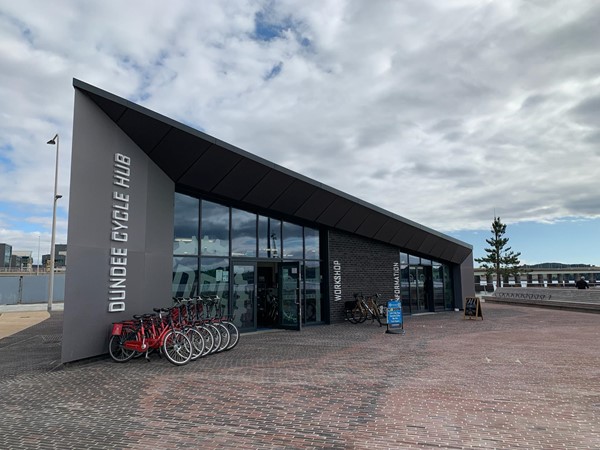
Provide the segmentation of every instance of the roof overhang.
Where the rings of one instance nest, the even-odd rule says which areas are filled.
[[[428,228],[294,172],[136,104],[74,78],[73,86],[87,96],[171,178],[179,191],[227,202],[241,208],[264,212],[276,216],[344,231],[399,247],[407,252],[442,261],[460,264],[472,253],[473,246]]]

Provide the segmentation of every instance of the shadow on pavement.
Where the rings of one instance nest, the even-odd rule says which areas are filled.
[[[61,359],[61,352],[63,317],[63,312],[52,312],[46,320],[0,340],[0,382],[19,376],[51,371],[62,368]]]

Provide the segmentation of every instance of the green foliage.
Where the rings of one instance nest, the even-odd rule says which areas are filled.
[[[496,274],[496,286],[501,287],[501,280],[508,276],[516,276],[521,272],[520,267],[521,264],[519,258],[521,252],[514,252],[507,246],[509,239],[503,236],[506,232],[506,225],[501,222],[500,217],[495,217],[491,229],[492,235],[492,239],[486,239],[487,244],[491,247],[485,248],[486,256],[482,258],[475,258],[476,262],[480,263],[480,267],[486,269],[486,275]]]

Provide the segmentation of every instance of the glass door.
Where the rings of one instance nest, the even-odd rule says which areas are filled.
[[[417,308],[419,312],[423,312],[428,311],[427,302],[426,292],[425,287],[425,281],[424,266],[416,266],[416,278],[417,300]]]
[[[410,292],[411,312],[412,314],[433,311],[433,291],[432,270],[430,266],[423,266],[419,265],[410,267],[410,274],[409,278],[410,282]]]
[[[434,306],[434,311],[443,311],[445,308],[443,278],[443,266],[440,264],[434,263],[432,267],[433,292]]]
[[[280,309],[279,313],[280,323],[280,327],[286,329],[301,330],[301,312],[300,289],[301,275],[299,262],[285,262],[280,264],[279,271],[279,289]]]
[[[254,264],[241,264],[233,263],[233,281],[232,285],[233,297],[233,310],[235,317],[235,323],[242,329],[256,329],[256,272]]]

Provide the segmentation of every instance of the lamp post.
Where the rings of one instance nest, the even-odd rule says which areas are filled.
[[[58,173],[59,151],[59,135],[57,134],[46,143],[50,145],[56,145],[56,153],[55,176],[54,188],[53,207],[53,213],[51,237],[50,266],[50,273],[48,293],[48,304],[47,308],[48,312],[52,311],[53,294],[54,284],[55,249],[56,218],[56,210],[57,202],[62,196],[57,194]]]
[[[38,234],[38,245],[37,262],[36,275],[39,275],[40,255],[41,241],[41,234]]]

